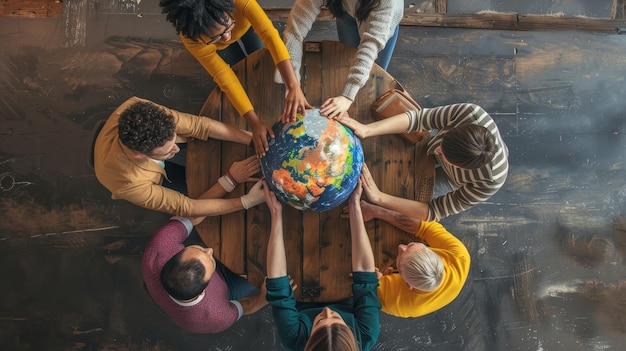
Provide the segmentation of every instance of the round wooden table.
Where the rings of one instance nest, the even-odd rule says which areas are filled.
[[[325,302],[341,300],[351,295],[351,243],[349,221],[341,217],[342,206],[322,213],[304,212],[284,205],[284,232],[289,274],[297,283],[296,297],[298,301]],[[195,228],[206,245],[214,248],[214,255],[235,273],[247,276],[252,284],[260,286],[265,276],[267,240],[270,228],[270,215],[266,205],[261,205],[249,210],[216,217],[209,217]],[[409,144],[397,135],[366,139],[362,142],[365,159],[377,184],[382,191],[407,198],[427,201],[432,194],[432,181],[434,165],[431,157],[425,155],[425,143]],[[306,42],[302,70],[302,88],[309,102],[318,107],[326,98],[341,95],[355,49],[338,42]],[[194,140],[188,144],[186,173],[189,195],[195,198],[210,187],[233,163],[254,154],[252,147],[228,142]],[[263,123],[272,126],[278,119],[283,109],[284,86],[273,82],[275,67],[268,50],[262,49],[252,54],[233,67]],[[413,236],[381,221],[371,221],[365,224],[371,240],[377,266],[382,270],[395,260],[398,244],[413,241]],[[350,116],[366,123],[375,121],[370,112],[371,104],[385,92],[398,86],[398,82],[376,64],[366,85],[359,92],[349,112]],[[235,110],[217,86],[209,95],[200,114],[246,129],[246,121]],[[239,186],[228,196],[239,197],[245,193],[248,186]]]

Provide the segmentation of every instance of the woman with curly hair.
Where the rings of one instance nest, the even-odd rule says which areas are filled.
[[[254,146],[258,157],[263,157],[268,149],[267,133],[274,138],[272,130],[261,122],[240,82],[230,66],[245,56],[263,47],[267,47],[286,87],[283,113],[280,119],[284,122],[295,119],[296,113],[311,107],[304,96],[290,60],[290,56],[275,27],[256,0],[161,0],[159,4],[168,21],[175,27],[188,51],[197,59],[213,78],[215,82],[226,95],[240,115],[245,118],[252,133]]]

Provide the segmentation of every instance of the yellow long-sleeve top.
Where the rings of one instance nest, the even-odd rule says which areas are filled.
[[[439,222],[430,222],[422,221],[421,225],[415,236],[421,239],[436,253],[443,259],[444,271],[443,281],[438,288],[430,292],[424,292],[410,289],[400,275],[396,273],[382,276],[379,281],[378,298],[382,305],[381,311],[391,315],[406,318],[422,316],[435,311],[447,305],[457,297],[463,287],[468,275],[470,266],[470,255],[463,243],[446,230]]]
[[[278,32],[271,21],[256,0],[234,0],[235,12],[230,13],[236,23],[231,33],[231,39],[225,43],[221,41],[213,44],[205,44],[212,39],[201,34],[201,40],[195,41],[185,37],[181,32],[181,38],[186,48],[201,64],[213,78],[215,82],[226,95],[241,116],[254,109],[252,104],[237,77],[228,64],[218,55],[217,51],[225,48],[234,43],[244,35],[251,26],[269,51],[275,65],[291,58]]]

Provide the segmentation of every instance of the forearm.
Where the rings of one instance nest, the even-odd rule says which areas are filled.
[[[247,315],[254,314],[268,304],[267,299],[266,301],[265,296],[258,295],[256,296],[251,296],[242,298],[237,301],[242,305],[243,309],[243,315]]]
[[[398,134],[406,132],[409,126],[409,118],[406,113],[402,113],[397,115],[368,124],[366,134],[363,138],[367,138],[377,136],[394,134]]]
[[[191,203],[192,207],[191,212],[191,216],[214,216],[226,214],[238,211],[244,209],[240,198],[218,199],[212,198],[201,199],[191,199]]]
[[[267,261],[267,265],[266,269],[268,278],[275,278],[282,277],[287,275],[287,269],[286,254],[283,235],[282,217],[279,219],[272,219],[271,230],[270,236],[268,242]]]
[[[376,213],[376,218],[380,219],[406,232],[411,234],[415,234],[419,230],[422,221],[419,219],[414,217],[408,216],[399,212],[382,207],[380,207],[380,211]]]
[[[251,130],[254,125],[262,124],[259,117],[258,116],[254,110],[251,110],[243,114],[243,116]]]
[[[299,83],[292,64],[290,59],[284,60],[278,63],[277,66],[278,71],[279,71],[283,81],[288,89],[294,90],[299,88]]]
[[[229,193],[218,183],[217,183],[203,193],[197,198],[198,200],[207,199],[220,199]]]
[[[238,143],[246,145],[250,144],[252,137],[252,133],[248,131],[235,127],[235,126],[218,121],[212,120],[211,131],[210,138],[216,139]]]
[[[396,211],[404,215],[420,220],[427,220],[429,209],[429,204],[399,197],[384,193],[381,193],[381,196],[377,199],[369,199],[375,204],[390,210]]]
[[[362,212],[360,206],[357,204],[350,206],[350,224],[352,240],[352,270],[356,272],[374,272],[375,268],[375,264],[374,257],[371,245],[363,220]]]

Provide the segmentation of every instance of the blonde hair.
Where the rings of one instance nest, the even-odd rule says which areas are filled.
[[[407,252],[403,254],[397,267],[402,277],[411,287],[424,291],[432,291],[439,287],[442,281],[444,272],[443,262],[440,256],[426,246],[424,250]]]
[[[304,351],[330,351],[334,350],[341,351],[358,351],[359,349],[353,332],[346,324],[334,323],[329,325],[323,326],[318,329],[312,334],[310,336],[304,348]]]

